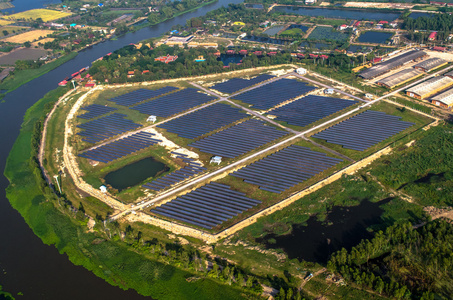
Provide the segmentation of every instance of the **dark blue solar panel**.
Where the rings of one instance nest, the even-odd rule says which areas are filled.
[[[81,140],[91,143],[95,143],[138,128],[142,125],[137,124],[130,120],[123,118],[127,115],[117,113],[113,113],[113,114],[93,120],[76,126],[84,130],[76,134],[78,134],[84,138]]]
[[[330,143],[342,145],[345,148],[354,150],[363,151],[372,146],[414,125],[414,123],[401,121],[401,117],[389,115],[383,112],[369,110],[352,117],[342,122],[316,134],[313,137],[325,140]]]
[[[283,121],[289,124],[303,127],[319,120],[357,103],[357,101],[346,100],[344,99],[310,95],[308,95],[300,99],[278,108],[267,113],[277,116],[277,120]]]
[[[179,88],[168,86],[155,90],[141,89],[122,95],[109,99],[107,100],[114,102],[119,105],[127,106],[131,106],[139,103],[145,100],[157,97],[178,89]]]
[[[153,145],[162,141],[157,139],[153,138],[154,134],[148,132],[142,131],[101,146],[96,148],[79,154],[78,156],[101,162],[107,163],[120,158],[141,150]]]
[[[228,185],[212,182],[210,183],[151,210],[151,212],[160,215],[205,228],[210,229],[261,203],[260,201],[246,197],[244,193],[232,190]]]
[[[110,112],[113,111],[118,110],[115,108],[101,105],[97,104],[93,104],[80,108],[83,110],[89,111],[88,112],[78,116],[80,118],[89,120],[97,117]]]
[[[252,105],[256,109],[267,110],[274,106],[307,93],[317,88],[309,86],[306,83],[290,79],[281,79],[243,93],[234,97],[234,98]]]
[[[225,82],[219,83],[211,87],[211,88],[219,91],[223,93],[227,93],[230,94],[241,90],[246,88],[257,84],[275,77],[276,76],[265,74],[263,74],[249,80],[240,78],[234,78],[229,80]]]
[[[174,152],[171,152],[177,157],[182,159],[187,165],[184,167],[162,177],[158,178],[151,182],[144,184],[143,187],[149,189],[153,190],[157,192],[169,187],[175,184],[179,183],[200,173],[207,169],[202,167],[200,163],[195,162],[192,158],[186,158],[187,155]]]
[[[280,193],[302,182],[342,161],[341,159],[330,157],[323,153],[311,150],[308,148],[296,145],[292,145],[247,166],[231,174],[233,176],[238,177],[249,183],[258,185],[260,189],[276,193]]]
[[[217,103],[192,113],[159,125],[158,127],[163,128],[170,132],[175,133],[182,137],[186,138],[193,139],[225,126],[229,124],[244,118],[248,116],[240,109],[226,104]]]
[[[155,99],[135,106],[131,108],[140,112],[144,114],[150,115],[154,115],[162,117],[168,117],[172,115],[176,114],[197,106],[208,102],[216,98],[211,96],[201,93],[196,89],[192,88],[187,88]]]
[[[200,151],[224,157],[232,158],[241,155],[281,137],[285,136],[288,132],[279,130],[274,127],[266,125],[264,121],[252,119],[231,127],[212,135],[190,144],[189,146],[200,149]]]

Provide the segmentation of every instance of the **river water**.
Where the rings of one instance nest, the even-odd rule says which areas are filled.
[[[82,267],[74,266],[65,255],[60,255],[54,246],[45,246],[41,241],[31,230],[17,211],[12,208],[5,196],[5,190],[8,185],[8,180],[0,174],[0,252],[0,283],[5,290],[14,294],[23,293],[18,299],[44,299],[48,300],[91,299],[145,299],[134,291],[124,291],[107,283]],[[56,88],[58,83],[69,74],[86,66],[96,59],[106,54],[131,43],[136,43],[144,39],[159,36],[176,24],[186,24],[187,19],[204,15],[208,12],[230,3],[240,3],[240,0],[221,0],[197,10],[177,17],[152,27],[144,28],[134,33],[127,34],[114,41],[107,41],[81,52],[77,57],[46,74],[22,86],[4,97],[4,103],[0,103],[0,170],[4,170],[7,157],[14,142],[18,135],[25,111],[49,91]],[[16,12],[21,7],[31,8],[40,7],[47,1],[25,0],[15,0]]]

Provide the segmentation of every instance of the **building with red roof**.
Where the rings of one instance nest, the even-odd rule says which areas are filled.
[[[437,32],[433,31],[435,32],[431,32],[428,37],[429,42],[430,41],[434,41],[435,40],[437,36]]]

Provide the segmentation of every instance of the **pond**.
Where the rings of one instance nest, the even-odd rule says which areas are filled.
[[[433,17],[434,15],[434,13],[415,12],[413,12],[408,16],[411,18],[416,19],[422,17]]]
[[[277,25],[265,30],[263,33],[264,33],[271,36],[275,35],[286,26],[282,25]]]
[[[320,17],[340,19],[361,20],[381,20],[392,21],[398,18],[400,15],[399,13],[387,12],[382,12],[367,10],[352,10],[338,9],[316,8],[311,8],[291,6],[277,6],[273,8],[273,12],[280,12],[285,14],[310,16],[313,17]]]
[[[163,163],[158,161],[151,157],[149,157],[136,162],[109,173],[104,178],[106,183],[119,191],[121,191],[125,189],[136,185],[142,182],[146,179],[151,177],[155,177],[169,170],[169,167]]]
[[[249,3],[245,4],[246,9],[247,8],[260,9],[264,9],[264,6],[261,4],[252,4]]]
[[[357,53],[367,53],[371,51],[374,48],[365,46],[357,45],[350,45],[347,49],[348,52]]]
[[[393,35],[393,33],[386,32],[368,31],[359,36],[358,41],[358,42],[369,43],[380,43],[382,44],[387,42]]]
[[[227,66],[232,63],[233,64],[237,64],[242,62],[242,59],[245,57],[242,55],[237,54],[229,55],[225,54],[221,54],[218,60],[223,62],[224,66]]]
[[[306,42],[302,42],[299,46],[303,48],[323,49],[329,49],[333,46],[330,44],[322,43]]]
[[[245,36],[247,37],[242,38],[242,40],[256,42],[273,44],[280,45],[285,45],[290,44],[294,41],[290,40],[286,40],[270,38],[266,37],[250,36]]]
[[[300,29],[304,32],[306,32],[309,28],[308,26],[296,24],[294,24],[290,25],[287,29],[288,30],[292,30],[290,29],[296,28]]]
[[[389,202],[392,198],[387,198],[377,203],[373,203],[366,200],[362,201],[360,205],[353,207],[334,207],[324,222],[318,221],[316,216],[312,216],[307,222],[306,226],[300,225],[294,225],[291,234],[277,236],[274,234],[270,234],[255,241],[265,245],[267,249],[283,249],[290,259],[298,258],[296,259],[320,263],[326,263],[331,254],[339,250],[344,247],[349,250],[363,239],[371,238],[372,234],[367,229],[369,226],[382,223],[381,215],[384,211],[380,206]]]

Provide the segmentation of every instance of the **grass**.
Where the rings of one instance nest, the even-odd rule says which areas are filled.
[[[50,30],[41,30],[37,29],[39,30],[34,30],[18,34],[18,35],[13,36],[3,39],[3,41],[13,43],[21,44],[27,42],[27,41],[32,42],[39,39],[46,37],[50,34],[54,34],[54,31]]]
[[[71,15],[71,13],[63,12],[54,10],[46,9],[33,9],[26,11],[6,16],[3,16],[2,19],[7,20],[17,20],[21,19],[30,20],[35,20],[39,18],[40,18],[45,22],[51,21],[66,17]]]
[[[103,232],[87,232],[86,228],[81,222],[69,217],[62,212],[69,212],[63,208],[57,209],[58,205],[54,195],[46,188],[42,191],[35,175],[29,164],[31,149],[31,140],[33,128],[36,121],[44,116],[44,108],[46,103],[51,103],[64,93],[64,88],[49,93],[27,111],[21,131],[8,158],[5,173],[10,182],[7,192],[7,196],[14,208],[19,211],[36,235],[42,239],[44,243],[55,246],[61,253],[65,253],[74,264],[83,266],[111,284],[124,289],[133,288],[143,295],[159,299],[235,299],[240,299],[244,297],[240,290],[220,284],[208,278],[203,278],[195,282],[185,281],[193,274],[152,259],[149,253],[139,251],[117,239],[108,240]]]
[[[3,35],[3,31],[7,31],[9,35],[10,34],[23,31],[29,29],[29,27],[19,26],[3,26],[1,27],[0,28],[0,33],[1,31]]]
[[[71,53],[56,60],[46,64],[37,69],[19,70],[16,71],[11,75],[4,80],[0,85],[0,89],[7,90],[10,92],[16,89],[22,85],[34,79],[43,75],[61,65],[77,56],[78,52],[71,52]]]

